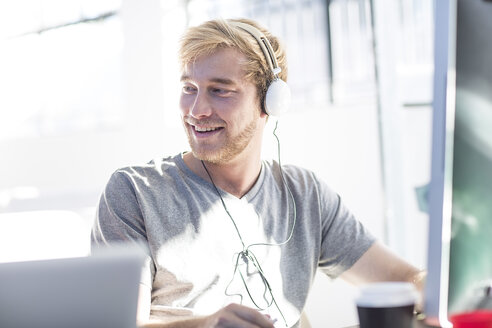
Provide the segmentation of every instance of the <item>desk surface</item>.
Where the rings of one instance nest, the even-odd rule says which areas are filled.
[[[427,328],[432,327],[427,325],[421,320],[419,320],[415,319],[414,321],[413,328]],[[346,327],[347,328],[360,328],[359,324],[354,326]]]

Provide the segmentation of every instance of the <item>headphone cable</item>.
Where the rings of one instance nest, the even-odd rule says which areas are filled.
[[[254,266],[257,268],[265,286],[273,298],[268,303],[268,307],[274,304],[282,318],[287,328],[287,322],[284,315],[276,301],[269,283],[264,274],[259,262],[253,252],[248,250],[254,246],[281,246],[287,244],[292,238],[297,219],[296,203],[291,190],[285,179],[281,163],[280,148],[280,140],[276,133],[278,125],[278,121],[277,119],[273,133],[274,137],[276,138],[277,144],[278,161],[281,179],[283,184],[286,188],[289,196],[293,205],[293,221],[291,230],[286,240],[280,243],[254,243],[247,246],[245,244],[235,221],[229,211],[221,194],[203,160],[201,160],[202,165],[206,172],[215,190],[219,197],[223,207],[233,224],[242,245],[243,249],[241,252],[237,253],[236,264],[234,270],[233,278],[226,288],[225,294],[230,296],[239,295],[242,304],[242,298],[243,298],[241,294],[229,294],[227,291],[233,280],[238,268],[238,261],[241,256],[245,262],[248,259],[252,260]],[[241,279],[251,300],[256,307],[261,310],[265,310],[257,305],[252,296],[245,280],[241,272],[240,273]]]

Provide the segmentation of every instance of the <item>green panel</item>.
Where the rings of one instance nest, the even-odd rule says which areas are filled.
[[[454,145],[452,217],[452,229],[449,292],[449,313],[460,312],[471,309],[477,305],[479,299],[483,297],[483,286],[492,279],[492,45],[492,2],[480,0],[460,0],[458,4],[458,19],[456,65],[457,81],[455,134]]]

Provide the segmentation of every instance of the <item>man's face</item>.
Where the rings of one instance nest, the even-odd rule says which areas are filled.
[[[247,149],[254,149],[261,146],[261,130],[260,117],[265,121],[266,115],[261,112],[255,85],[245,79],[242,65],[246,59],[240,52],[231,48],[223,48],[210,55],[201,56],[186,66],[181,78],[182,88],[180,100],[180,105],[184,127],[193,153],[196,158],[218,164],[227,163]]]

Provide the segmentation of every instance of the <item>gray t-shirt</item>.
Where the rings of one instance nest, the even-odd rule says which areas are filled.
[[[360,224],[341,202],[340,197],[310,171],[291,165],[283,165],[283,174],[294,200],[283,182],[278,163],[263,161],[259,177],[252,189],[240,199],[222,190],[223,204],[212,184],[198,176],[188,168],[180,154],[141,166],[135,166],[119,169],[111,177],[101,197],[92,234],[93,247],[124,241],[138,242],[144,245],[149,255],[148,266],[143,274],[142,283],[152,288],[151,318],[173,319],[180,317],[209,314],[232,302],[254,307],[253,300],[266,313],[282,322],[284,316],[289,326],[296,326],[305,303],[317,269],[334,278],[353,265],[374,241],[374,237]],[[250,257],[246,260],[237,254],[247,249]]]

